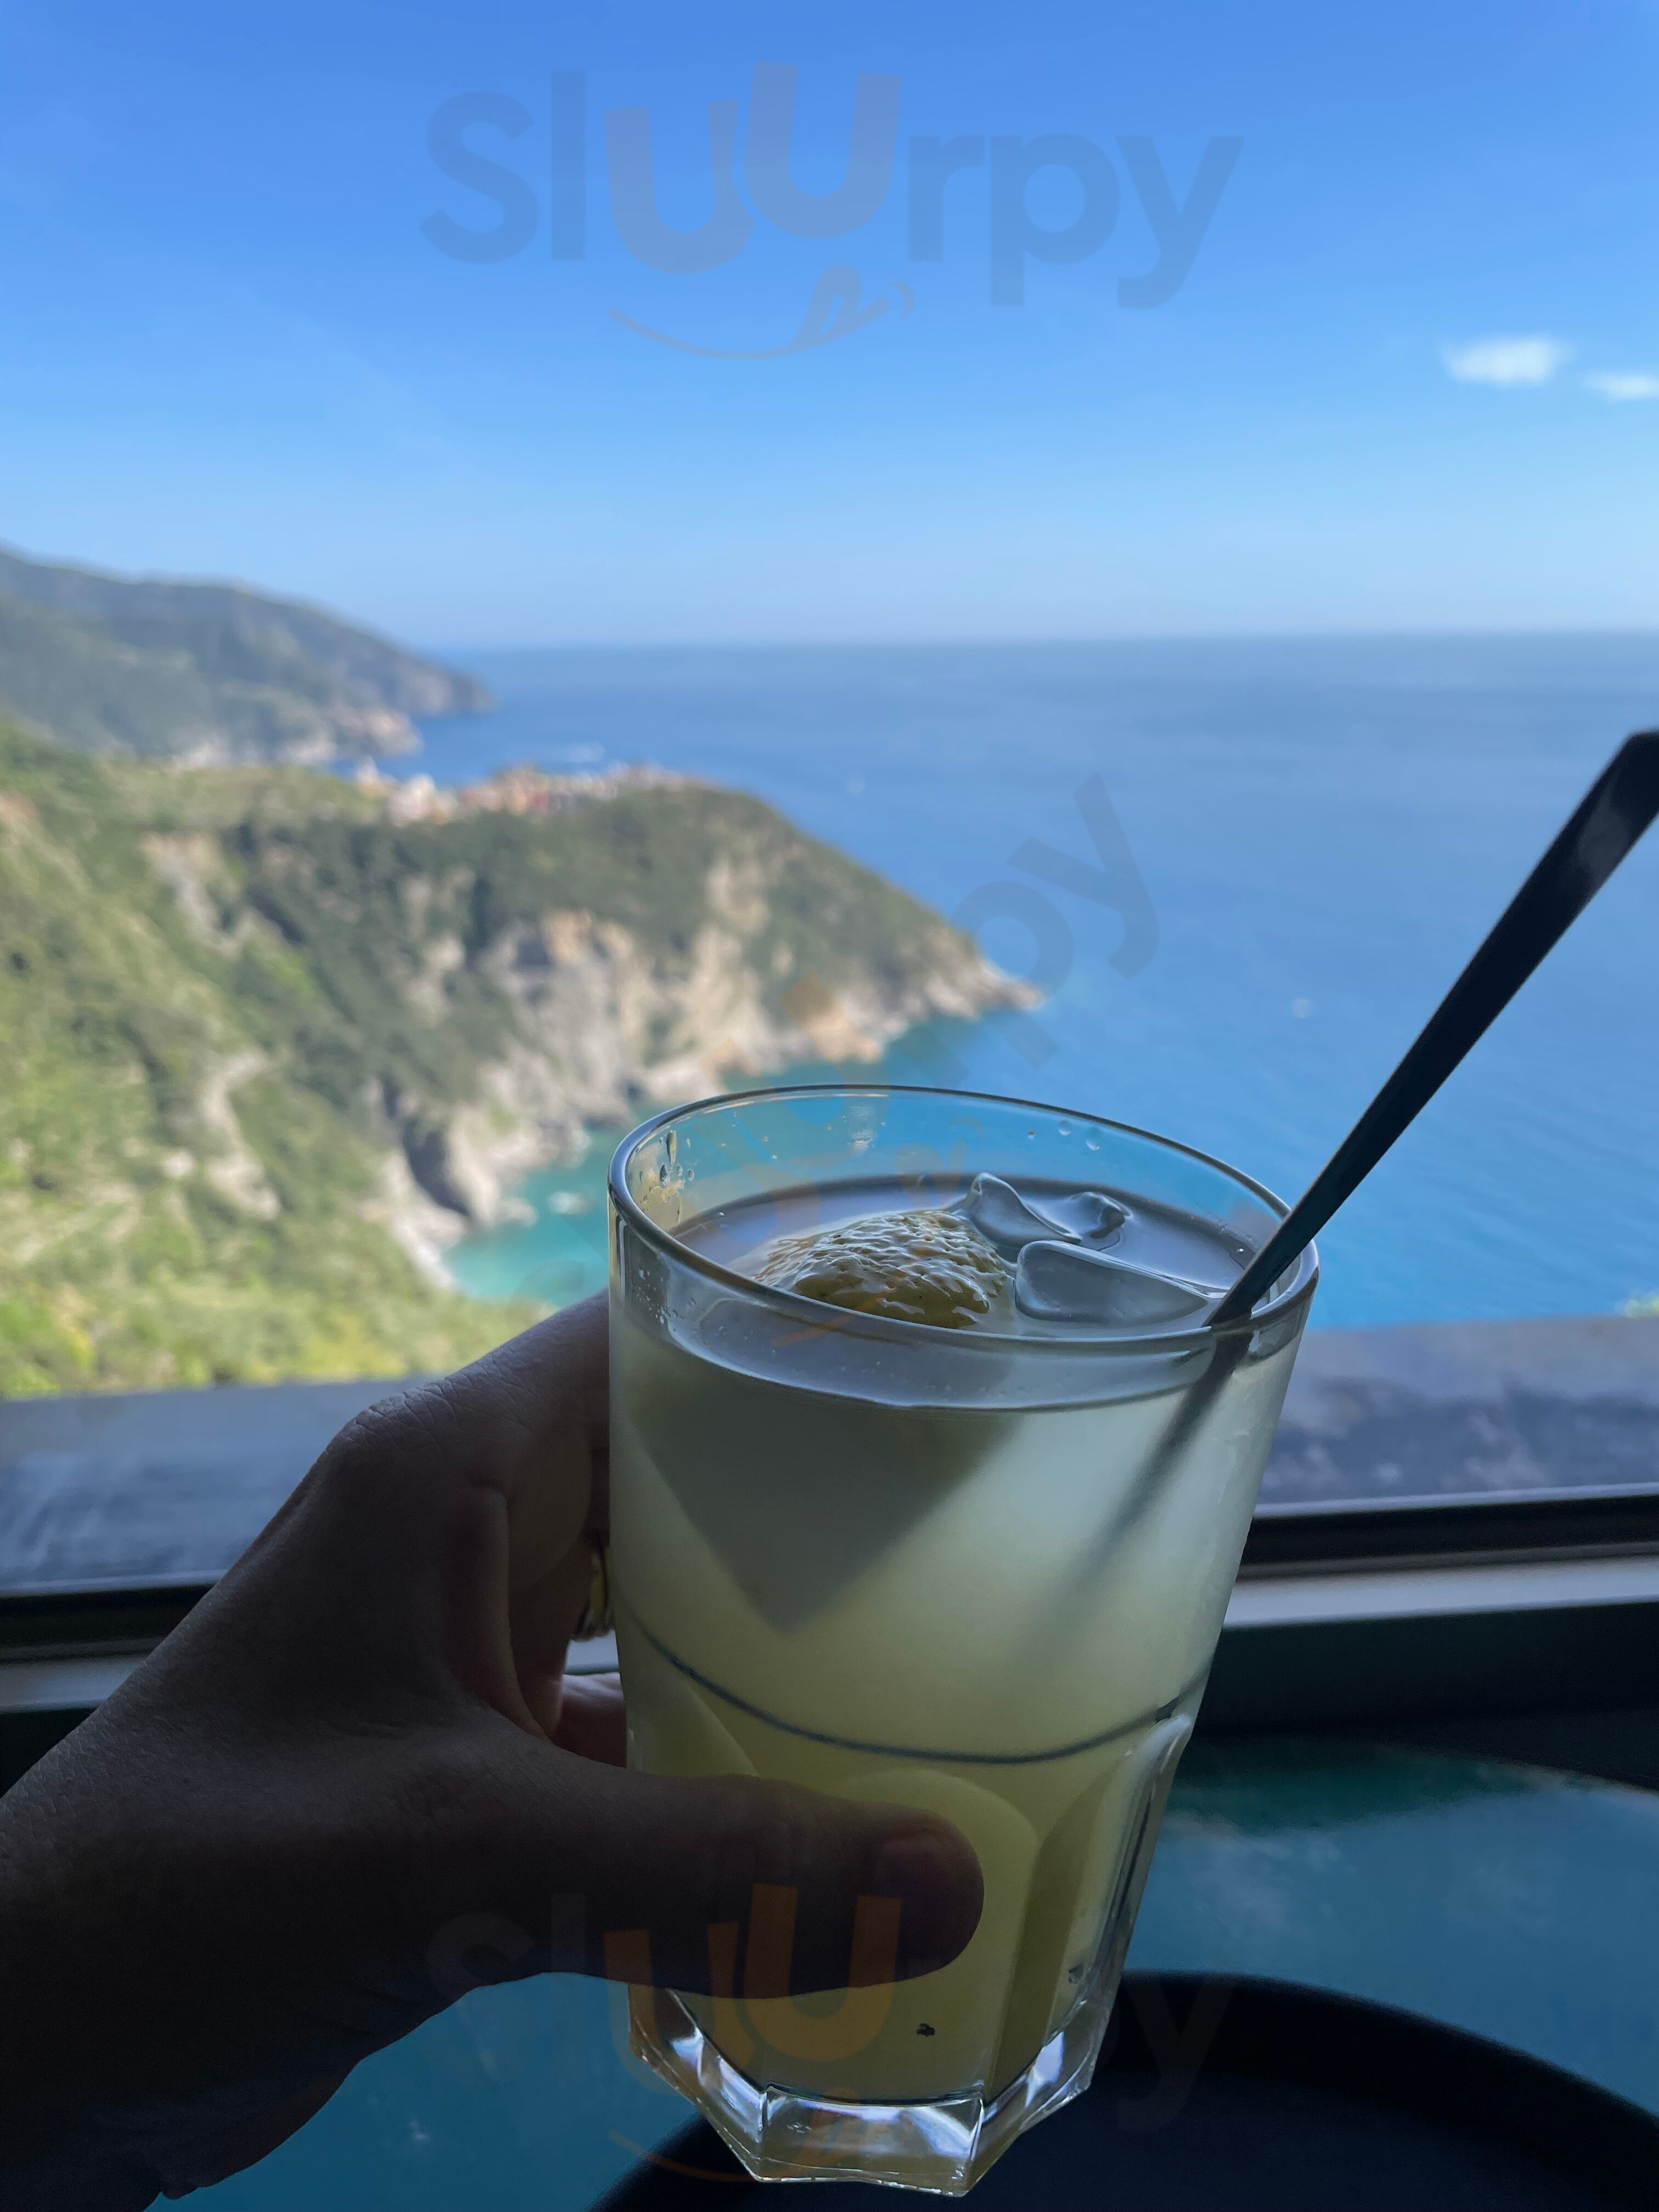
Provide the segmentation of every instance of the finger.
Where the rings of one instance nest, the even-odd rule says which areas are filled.
[[[214,1595],[228,1601],[251,1580],[276,1576],[289,1585],[283,1603],[298,1652],[334,1649],[333,1680],[342,1673],[339,1646],[352,1642],[360,1669],[377,1675],[392,1649],[428,1658],[433,1695],[447,1694],[441,1674],[535,1735],[544,1724],[520,1687],[519,1671],[556,1674],[588,1584],[590,1549],[583,1530],[603,1521],[608,1358],[606,1313],[602,1298],[565,1310],[457,1375],[372,1407],[348,1425]]]
[[[582,1532],[605,1534],[604,1484],[594,1480],[596,1462],[602,1471],[608,1443],[608,1317],[604,1293],[557,1312],[457,1373],[369,1407],[341,1431],[321,1463],[348,1462],[359,1481],[372,1480],[376,1468],[388,1485],[406,1492],[410,1481],[432,1474],[498,1491],[515,1513],[556,1499],[562,1540],[530,1549],[522,1580],[529,1581]]]
[[[510,1603],[510,1635],[514,1660],[521,1678],[539,1674],[556,1679],[563,1671],[567,1650],[591,1602],[594,1583],[594,1554],[586,1540],[579,1540],[532,1583],[513,1593]]]
[[[620,1767],[627,1764],[626,1715],[619,1674],[565,1677],[553,1742],[580,1757]]]
[[[583,1463],[585,1499],[588,1510],[579,1528],[603,1540],[609,1532],[603,1486],[591,1480],[591,1462],[605,1460],[609,1437],[609,1328],[607,1295],[601,1291],[553,1315],[445,1381],[441,1387],[456,1425],[479,1442],[471,1462],[511,1499],[545,1488],[547,1446],[579,1449]]]
[[[977,1925],[984,1894],[980,1867],[968,1839],[945,1821],[908,1808],[862,1803],[753,1778],[675,1778],[623,1771],[501,1730],[489,1740],[487,1771],[480,1771],[480,1739],[459,1747],[453,1778],[426,1785],[453,1802],[441,1825],[446,1849],[432,1863],[438,1916],[493,1911],[525,1929],[547,1964],[549,1898],[561,1900],[551,1960],[554,1967],[696,1990],[714,1988],[735,1964],[739,1986],[766,1994],[845,1987],[854,1980],[904,1979],[933,1971],[961,1952]],[[860,1899],[886,1901],[862,1917],[884,1936],[884,1955],[854,1961],[854,1940]],[[777,1954],[781,1910],[790,1919],[784,1956]],[[772,1954],[756,1948],[769,1930]]]
[[[500,1496],[506,1508],[506,1591],[514,1657],[520,1669],[556,1671],[588,1591],[592,1545],[608,1535],[608,1310],[601,1294],[561,1311],[435,1387],[440,1402],[430,1413],[435,1448],[447,1456],[446,1477]]]

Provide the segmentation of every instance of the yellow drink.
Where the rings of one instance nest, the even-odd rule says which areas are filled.
[[[635,2032],[647,2056],[699,2102],[757,2173],[844,2172],[959,2192],[1022,2128],[1087,2085],[1170,1782],[1202,1691],[1307,1303],[1223,1368],[1200,1331],[1100,1343],[1099,1330],[1029,1316],[1006,1302],[953,1329],[744,1294],[739,1285],[783,1231],[939,1200],[943,1185],[859,1178],[747,1201],[717,1175],[706,1212],[680,1204],[672,1241],[689,1255],[686,1273],[622,1220],[613,1312],[612,1567],[633,1763],[659,1774],[750,1773],[943,1814],[969,1836],[985,1875],[985,1913],[965,1952],[931,1975],[816,1997],[641,1996]],[[1224,1227],[1138,1201],[1136,1257],[1223,1288],[1238,1264]],[[774,1948],[788,1939],[783,1901],[763,1898],[763,1932]]]

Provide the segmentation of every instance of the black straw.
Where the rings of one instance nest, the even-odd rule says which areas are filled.
[[[1634,734],[1620,748],[1354,1127],[1209,1318],[1212,1327],[1242,1321],[1380,1161],[1609,878],[1659,812],[1659,729]]]

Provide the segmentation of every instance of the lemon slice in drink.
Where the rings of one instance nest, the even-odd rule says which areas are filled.
[[[918,1209],[872,1214],[777,1239],[763,1251],[752,1271],[758,1282],[851,1310],[949,1328],[969,1328],[1008,1308],[1011,1274],[1003,1259],[961,1215],[942,1210]]]

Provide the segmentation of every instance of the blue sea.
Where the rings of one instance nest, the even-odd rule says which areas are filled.
[[[1006,909],[1036,898],[1051,991],[1028,1028],[994,1017],[947,1040],[971,1087],[1060,1103],[1164,1132],[1230,1160],[1288,1196],[1301,1189],[1382,1079],[1610,750],[1630,729],[1659,721],[1659,636],[1323,640],[883,648],[456,653],[499,694],[496,714],[428,724],[423,753],[389,766],[459,783],[522,760],[556,769],[650,760],[748,790],[946,913],[1005,910],[982,933],[987,951],[1015,972],[1031,969],[1036,940]],[[1316,1326],[1613,1311],[1659,1283],[1659,834],[1626,867],[1324,1237]],[[603,1280],[603,1137],[584,1159],[529,1181],[535,1221],[469,1239],[452,1256],[457,1279],[478,1295],[526,1291],[557,1303]],[[1077,793],[1099,777],[1150,903],[1127,958],[1119,915],[1015,863],[1028,840],[1098,865]],[[927,1079],[896,1048],[894,1079]]]

